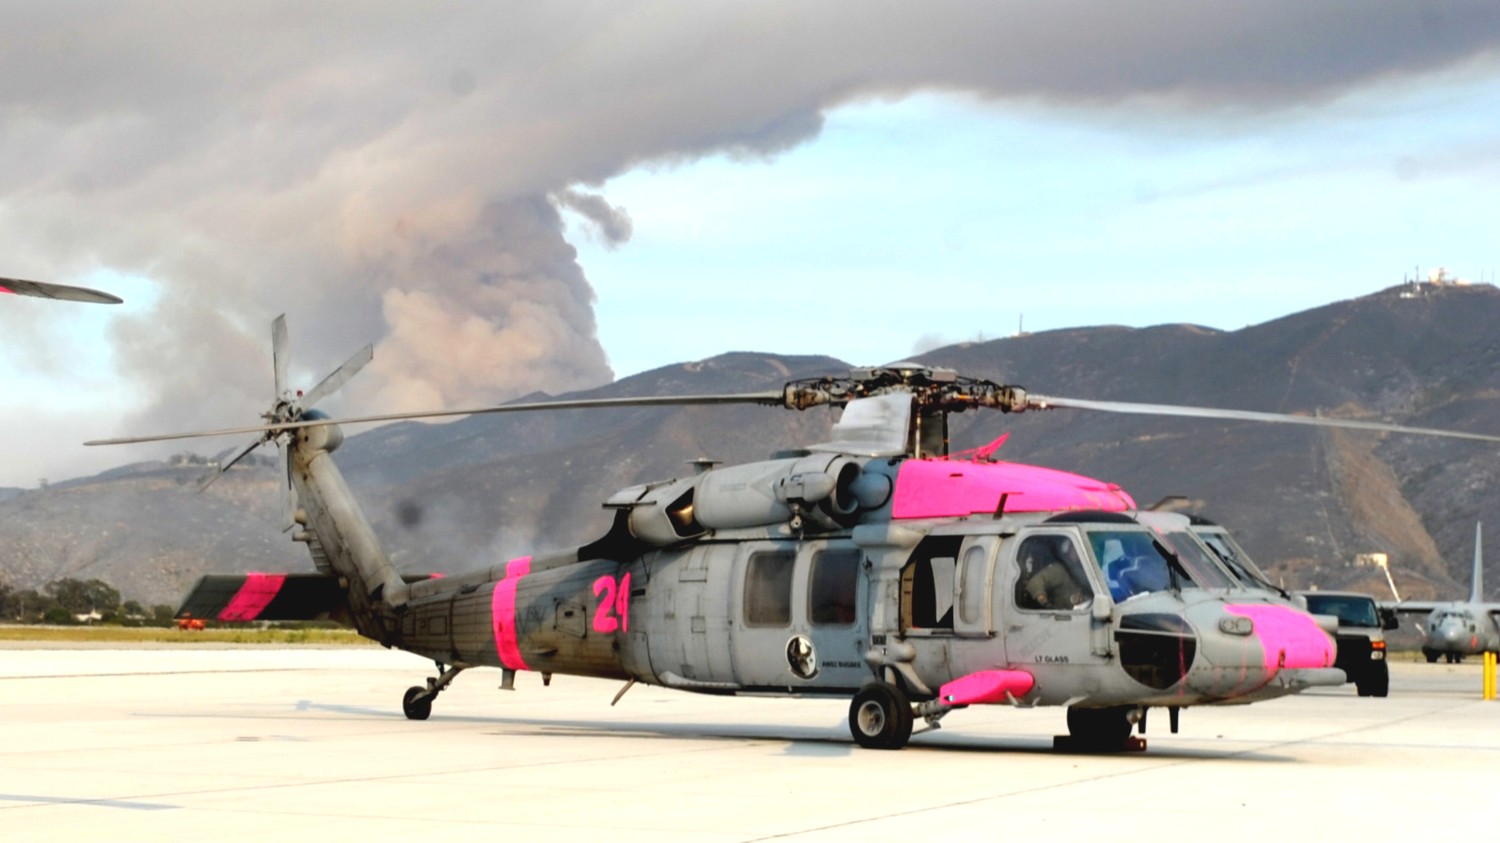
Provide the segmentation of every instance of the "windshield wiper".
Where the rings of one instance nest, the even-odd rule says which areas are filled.
[[[1152,541],[1154,547],[1167,563],[1167,570],[1170,590],[1180,593],[1182,589],[1181,581],[1185,573],[1181,566],[1180,556],[1158,539],[1153,536]]]

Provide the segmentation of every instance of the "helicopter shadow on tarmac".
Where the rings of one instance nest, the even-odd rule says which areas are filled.
[[[783,754],[790,757],[846,757],[860,749],[845,736],[842,720],[823,727],[774,724],[664,722],[655,720],[616,720],[471,716],[451,715],[442,717],[443,723],[461,723],[492,727],[477,734],[500,738],[527,736],[565,739],[634,738],[720,742],[749,741],[785,743]],[[909,752],[997,753],[1027,755],[1135,758],[1154,763],[1233,758],[1245,762],[1295,762],[1290,756],[1266,752],[1264,748],[1215,749],[1158,744],[1141,753],[1057,751],[1049,738],[1021,735],[989,736],[936,730],[914,732]],[[331,704],[300,700],[295,710],[337,713],[341,715],[387,719],[396,717],[389,709]]]

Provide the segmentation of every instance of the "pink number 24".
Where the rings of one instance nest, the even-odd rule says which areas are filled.
[[[607,575],[598,578],[593,584],[593,593],[601,599],[593,619],[593,630],[608,635],[617,631],[628,632],[628,613],[630,594],[631,575],[627,572],[617,582],[614,577]]]

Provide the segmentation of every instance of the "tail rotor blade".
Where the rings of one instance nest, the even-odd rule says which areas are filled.
[[[273,323],[272,340],[274,375],[275,400],[280,401],[286,395],[289,367],[289,352],[288,333],[284,314],[277,316]]]
[[[373,346],[367,345],[356,353],[304,395],[299,402],[303,408],[311,408],[321,400],[338,389],[373,359]]]

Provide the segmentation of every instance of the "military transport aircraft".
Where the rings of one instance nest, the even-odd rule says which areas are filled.
[[[1380,604],[1403,614],[1427,614],[1422,651],[1428,662],[1432,663],[1443,657],[1449,664],[1461,662],[1464,656],[1493,652],[1500,653],[1500,628],[1497,624],[1497,616],[1500,612],[1500,603],[1485,601],[1483,589],[1482,524],[1476,524],[1471,592],[1467,601],[1405,601]]]
[[[906,363],[787,383],[781,390],[747,394],[559,401],[333,420],[313,408],[371,358],[368,346],[304,395],[288,390],[285,321],[273,324],[274,403],[259,426],[88,443],[109,444],[246,433],[257,437],[220,467],[221,472],[259,445],[275,443],[283,463],[294,539],[307,545],[316,573],[204,576],[182,606],[195,617],[229,621],[334,617],[375,641],[433,659],[438,675],[404,693],[403,712],[414,721],[429,718],[435,698],[464,670],[497,667],[509,689],[518,671],[610,678],[624,683],[615,701],[637,682],[708,694],[820,695],[849,698],[849,732],[861,747],[893,749],[906,745],[919,718],[931,727],[956,710],[975,705],[1066,706],[1068,731],[1059,746],[1101,751],[1141,748],[1147,709],[1165,706],[1175,733],[1180,708],[1267,700],[1314,686],[1343,684],[1331,639],[1313,618],[1272,588],[1246,588],[1179,522],[1143,514],[1120,487],[1063,471],[989,460],[990,447],[964,461],[947,452],[948,414],[984,408],[1013,412],[1068,408],[1345,427],[1500,441],[1500,437],[1266,413],[1041,397],[1023,389]],[[842,407],[831,438],[760,462],[716,467],[700,461],[694,474],[621,489],[602,500],[615,518],[607,534],[575,548],[496,562],[474,572],[437,578],[402,576],[391,563],[332,459],[346,424],[477,413],[698,404],[753,404],[794,409]],[[470,560],[433,560],[434,567],[468,567]]]
[[[0,278],[0,295],[11,294],[91,303],[114,304],[122,303],[121,299],[113,295],[88,288],[6,278]]]

